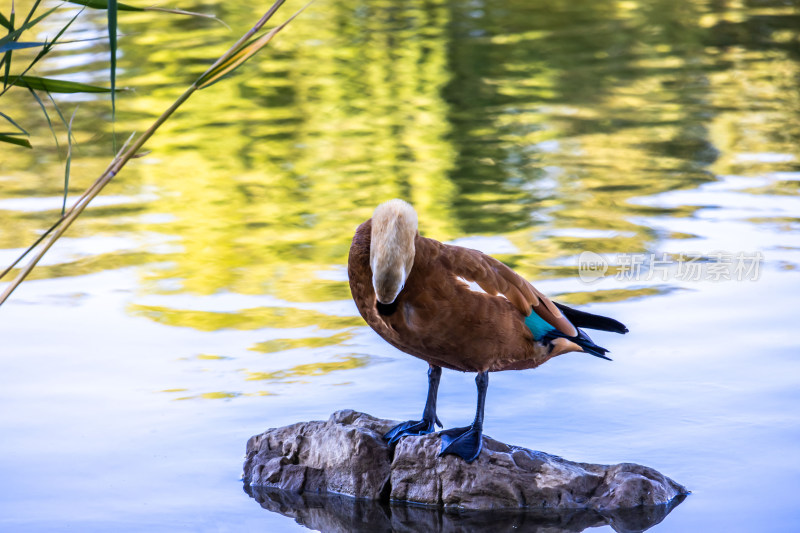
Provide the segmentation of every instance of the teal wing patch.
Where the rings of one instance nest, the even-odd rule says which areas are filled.
[[[548,333],[556,329],[556,328],[539,316],[536,312],[532,310],[530,315],[525,318],[525,323],[533,335],[535,340],[539,341]]]

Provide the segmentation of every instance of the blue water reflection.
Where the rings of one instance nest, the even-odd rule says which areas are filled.
[[[401,195],[416,204],[423,235],[493,253],[559,300],[619,319],[631,329],[627,336],[597,333],[596,342],[611,349],[614,362],[570,353],[533,371],[497,373],[487,396],[485,432],[496,439],[592,463],[638,462],[656,468],[694,492],[652,531],[799,531],[800,349],[794,317],[800,278],[800,97],[797,5],[780,1],[570,2],[330,2],[316,4],[240,75],[203,92],[150,145],[153,153],[132,165],[58,245],[0,312],[0,529],[12,531],[149,531],[306,530],[287,515],[269,512],[241,491],[240,470],[246,439],[266,428],[326,417],[345,407],[400,420],[418,417],[426,392],[425,364],[388,346],[364,325],[349,297],[344,265],[352,232],[380,200]],[[218,24],[137,14],[125,19],[121,77],[141,94],[118,102],[118,132],[141,131],[232,36]],[[58,213],[63,166],[35,109],[26,118],[42,149],[3,153],[0,163],[0,260],[4,264],[36,238]],[[108,138],[97,123],[109,102],[97,98],[83,103],[75,124],[85,150],[73,168],[75,188],[88,184],[107,161],[109,149],[87,141]],[[447,427],[466,424],[474,416],[474,376],[444,371],[438,414]],[[252,23],[252,5],[208,1],[236,31]],[[752,277],[714,280],[709,269],[732,268],[737,254],[761,258]],[[578,260],[588,250],[608,261],[606,276],[589,283],[580,279]],[[86,51],[93,83],[103,81],[102,50],[91,45]],[[44,65],[54,75],[79,76],[81,68],[63,58]],[[698,279],[678,270],[693,256],[702,267]],[[104,19],[92,16],[81,30],[95,36]],[[653,258],[667,260],[665,272],[651,272]],[[631,256],[647,259],[635,273],[628,268]],[[22,106],[7,110],[22,121]]]

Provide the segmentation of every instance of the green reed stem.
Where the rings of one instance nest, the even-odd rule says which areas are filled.
[[[230,59],[273,15],[286,0],[276,0],[272,7],[266,12],[264,16],[202,75],[166,110],[162,113],[150,127],[131,143],[127,149],[123,148],[105,170],[48,232],[52,234],[31,260],[22,269],[14,280],[9,283],[0,296],[0,306],[4,303],[13,292],[26,278],[48,250],[67,230],[88,205],[136,154],[151,137],[194,92],[201,86],[209,72]],[[13,266],[47,236],[46,232],[16,262],[3,273],[10,271]]]

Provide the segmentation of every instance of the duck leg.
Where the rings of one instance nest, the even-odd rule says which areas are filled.
[[[482,447],[482,430],[484,415],[485,394],[488,388],[488,372],[480,372],[476,377],[476,382],[478,393],[476,416],[471,426],[444,430],[439,433],[442,443],[442,448],[439,455],[452,454],[458,455],[468,463],[473,462],[480,454]]]
[[[412,420],[396,425],[385,434],[384,438],[390,446],[394,445],[404,436],[416,436],[431,433],[435,430],[434,423],[442,428],[442,424],[439,420],[436,414],[436,405],[438,388],[442,370],[440,366],[430,365],[428,372],[428,378],[429,386],[426,403],[423,413],[422,420],[416,421]]]

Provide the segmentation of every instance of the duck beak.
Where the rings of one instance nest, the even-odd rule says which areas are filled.
[[[397,291],[394,295],[390,297],[386,297],[386,295],[381,295],[380,291],[378,291],[373,282],[373,287],[375,291],[376,299],[378,302],[384,305],[389,305],[395,302],[395,301],[402,290],[405,284],[401,284]]]
[[[392,275],[386,276],[385,273],[377,276],[373,275],[372,282],[377,301],[384,305],[388,305],[392,304],[403,290],[407,276],[405,267],[400,267],[399,271]]]

